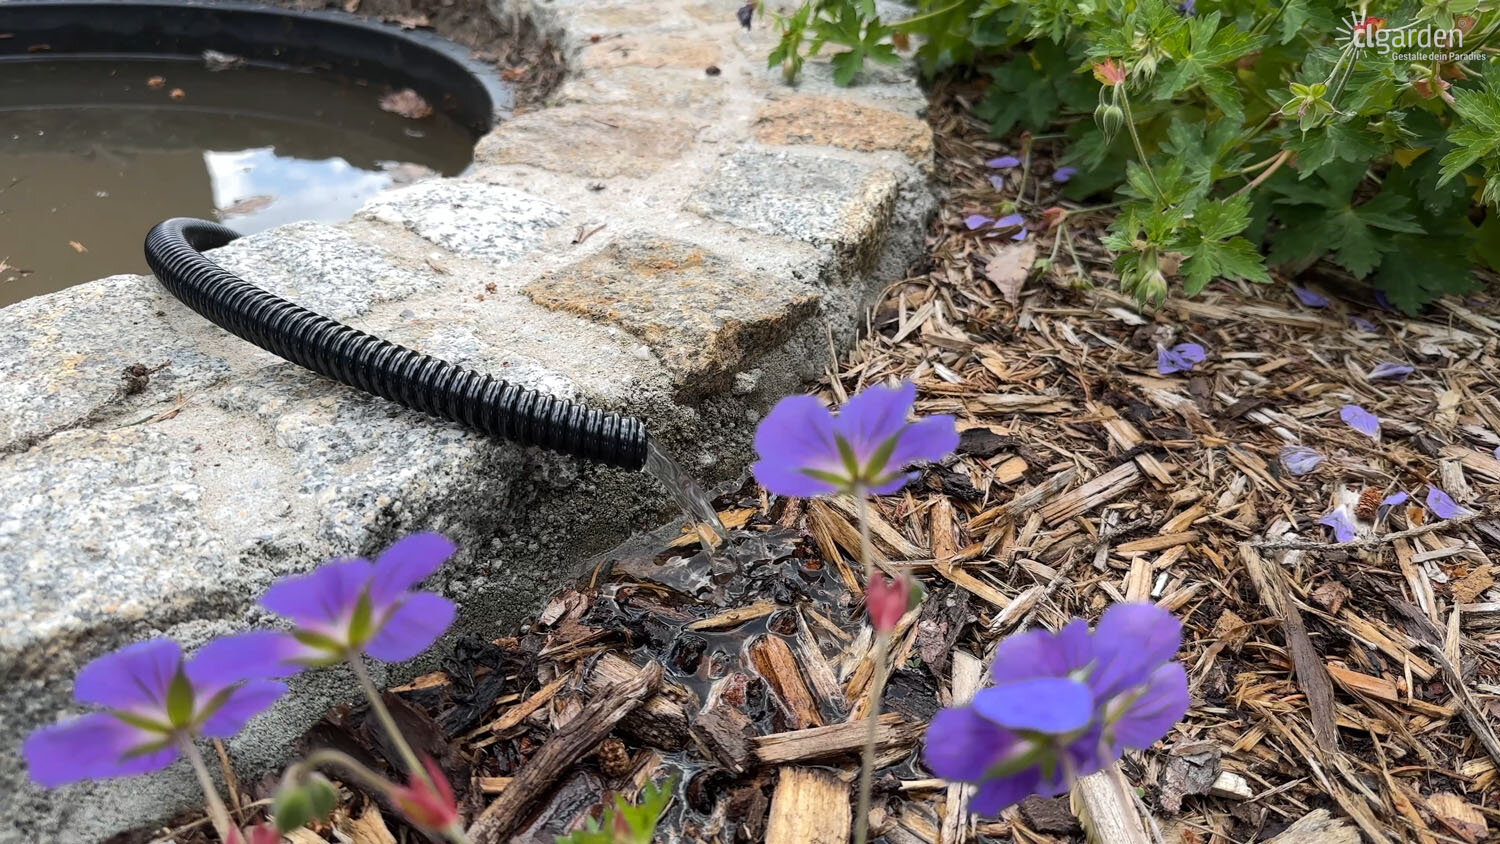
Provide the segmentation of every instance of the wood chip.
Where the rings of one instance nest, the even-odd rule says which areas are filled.
[[[766,834],[767,844],[848,844],[852,821],[848,785],[829,772],[817,769],[787,766],[779,769],[777,784],[772,799]]]

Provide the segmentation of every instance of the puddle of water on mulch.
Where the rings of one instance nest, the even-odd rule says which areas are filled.
[[[0,63],[0,268],[0,306],[111,274],[147,271],[141,251],[145,233],[159,220],[180,215],[217,219],[244,235],[301,219],[333,223],[346,218],[372,195],[389,186],[432,174],[455,175],[469,165],[474,139],[468,130],[439,112],[417,121],[381,109],[382,88],[358,86],[327,75],[254,67],[212,72],[199,61],[73,59]]]

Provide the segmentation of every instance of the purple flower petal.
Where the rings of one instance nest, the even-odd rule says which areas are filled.
[[[888,467],[904,467],[919,461],[935,462],[951,454],[957,447],[959,440],[955,417],[948,415],[938,415],[923,418],[905,427],[898,435],[898,441],[888,461]]]
[[[970,231],[975,230],[995,222],[994,219],[986,216],[976,214],[964,217],[964,224]]]
[[[847,442],[861,462],[865,461],[892,438],[906,429],[909,415],[914,405],[916,392],[914,383],[905,380],[897,389],[878,384],[869,387],[853,396],[840,410],[833,424],[834,433]]]
[[[1282,466],[1291,474],[1295,476],[1305,475],[1313,471],[1327,459],[1322,454],[1312,448],[1288,445],[1282,448],[1279,453],[1279,459]]]
[[[386,605],[426,578],[456,552],[456,546],[444,536],[431,532],[412,535],[398,541],[379,556],[374,565],[374,576],[370,586],[372,602],[378,607]]]
[[[996,174],[991,174],[989,177],[989,181],[993,189],[997,191],[1001,191],[1004,189],[1005,181],[1003,176]]]
[[[1003,809],[1020,802],[1032,794],[1039,793],[1042,787],[1040,770],[1034,766],[1023,770],[1011,776],[992,778],[984,781],[970,799],[969,808],[977,814],[987,816],[998,815]]]
[[[451,625],[457,609],[451,601],[435,593],[417,592],[406,598],[384,622],[376,636],[366,646],[365,651],[375,658],[389,662],[401,662],[412,658],[428,648]]]
[[[1373,292],[1374,299],[1381,308],[1387,311],[1395,312],[1396,310],[1383,290],[1376,288]]]
[[[1379,329],[1377,325],[1371,321],[1365,318],[1357,316],[1349,316],[1349,322],[1361,331],[1368,333],[1378,333]]]
[[[1330,306],[1332,303],[1330,299],[1322,294],[1309,288],[1293,285],[1292,289],[1297,298],[1305,305],[1309,307],[1322,308]]]
[[[761,459],[752,468],[755,478],[770,492],[785,496],[808,497],[833,492],[836,488],[826,481],[814,479],[803,472],[805,467],[841,473],[842,467],[834,437],[834,416],[814,396],[798,395],[782,399],[759,425],[755,438],[755,448]]]
[[[1011,236],[1012,241],[1025,241],[1029,235],[1029,229],[1023,226],[1021,229]]]
[[[893,494],[903,488],[909,483],[919,477],[919,472],[904,472],[891,475],[881,483],[875,483],[867,488],[868,493],[876,496]]]
[[[1195,343],[1183,343],[1168,349],[1158,348],[1158,374],[1167,375],[1183,371],[1190,371],[1194,369],[1195,365],[1206,360],[1206,351],[1202,345]]]
[[[323,630],[335,627],[350,612],[369,583],[374,571],[372,564],[362,559],[328,562],[306,575],[285,577],[273,584],[261,598],[260,604],[275,613],[290,618],[300,627]]]
[[[1320,518],[1318,523],[1332,529],[1337,542],[1346,542],[1353,541],[1356,535],[1356,527],[1346,507],[1341,506]]]
[[[1081,682],[1063,677],[1037,677],[1032,679],[1004,683],[978,692],[974,699],[973,708],[982,716],[1010,730],[1062,734],[1081,729],[1092,721],[1094,712],[1094,697],[1088,686]]]
[[[1376,416],[1357,405],[1349,404],[1342,407],[1340,413],[1341,419],[1351,428],[1367,436],[1378,440],[1380,436],[1380,420]]]
[[[988,770],[1012,751],[1018,740],[1015,735],[981,716],[970,706],[942,709],[934,716],[926,735],[924,761],[928,769],[939,776],[953,781],[976,782],[983,778]]]
[[[1392,507],[1401,505],[1407,502],[1410,497],[1405,491],[1399,491],[1381,500],[1380,507]]]
[[[201,727],[202,735],[228,739],[238,733],[251,718],[268,708],[288,690],[285,684],[269,680],[251,680],[231,692],[222,704],[210,714]]]
[[[1472,511],[1459,505],[1444,491],[1434,486],[1429,486],[1428,492],[1425,501],[1427,508],[1441,519],[1454,519],[1467,514]]]
[[[213,640],[197,651],[184,668],[200,699],[241,680],[288,676],[299,672],[304,667],[294,661],[307,654],[308,648],[288,634],[274,631],[256,631]]]
[[[162,637],[133,644],[95,659],[80,670],[75,681],[75,696],[77,700],[117,709],[145,709],[160,710],[164,705],[168,689],[182,663],[182,652],[177,642]]]
[[[140,774],[163,768],[177,757],[177,749],[172,746],[150,753],[131,753],[137,749],[160,741],[162,737],[127,724],[108,714],[93,713],[36,730],[25,741],[23,751],[31,778],[42,786],[53,787],[74,781]]]
[[[989,167],[997,169],[1009,169],[1021,165],[1021,160],[1013,156],[1006,155],[985,161],[985,164]]]
[[[1014,634],[1002,640],[995,650],[991,673],[996,683],[1008,683],[1039,677],[1064,677],[1087,666],[1093,657],[1091,641],[1087,623],[1081,619],[1075,619],[1056,634],[1040,629]]]
[[[1025,220],[1024,216],[1018,213],[1012,213],[994,221],[994,228],[1008,228],[1018,226],[1024,226]]]
[[[1061,183],[1066,183],[1075,175],[1079,172],[1077,167],[1066,167],[1057,168],[1053,175],[1054,182]]]
[[[1367,378],[1372,381],[1381,379],[1402,380],[1415,371],[1413,366],[1390,362],[1384,362],[1376,365],[1368,374]]]
[[[1092,638],[1096,666],[1087,680],[1097,700],[1105,700],[1126,690],[1146,683],[1152,672],[1175,655],[1181,643],[1181,623],[1169,612],[1154,604],[1141,602],[1114,604],[1104,613]]]
[[[1151,675],[1144,692],[1132,702],[1113,724],[1112,731],[1116,743],[1127,748],[1146,749],[1163,737],[1185,714],[1190,703],[1186,675],[1182,664],[1175,661],[1159,666]]]
[[[1493,452],[1494,456],[1497,460],[1500,460],[1500,446],[1497,446]]]

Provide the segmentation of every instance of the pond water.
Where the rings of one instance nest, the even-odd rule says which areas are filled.
[[[154,223],[176,215],[216,219],[244,235],[298,220],[332,222],[344,219],[382,188],[434,174],[454,175],[469,165],[474,138],[468,129],[439,112],[418,120],[382,110],[381,99],[390,91],[318,74],[250,66],[213,72],[200,61],[72,59],[0,63],[0,306],[112,274],[147,271],[142,254],[143,237]]]

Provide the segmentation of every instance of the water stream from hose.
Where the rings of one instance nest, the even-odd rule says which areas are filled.
[[[648,456],[644,469],[658,479],[686,513],[705,550],[711,553],[728,538],[729,533],[718,517],[708,494],[667,454],[663,451],[655,439],[648,441]]]

